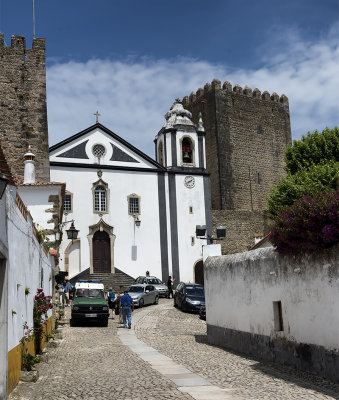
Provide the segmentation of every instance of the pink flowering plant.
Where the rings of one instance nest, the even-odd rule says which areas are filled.
[[[28,344],[30,340],[34,330],[33,329],[28,327],[27,321],[26,321],[23,326],[23,335],[19,342],[23,345],[22,354],[22,368],[25,370],[30,371],[32,370],[32,366],[40,361],[38,358],[32,355],[28,352]]]
[[[305,252],[309,253],[329,248],[339,243],[339,189],[320,193],[313,196],[304,196],[295,202],[292,206],[286,207],[280,212],[271,231],[271,241],[275,245],[278,252],[282,254],[296,254]]]
[[[43,289],[37,289],[37,292],[34,298],[33,317],[34,329],[34,333],[36,348],[36,352],[39,353],[40,351],[40,344],[42,336],[43,330],[43,325],[47,323],[48,316],[47,314],[49,310],[53,308],[52,300],[52,296],[45,296]]]

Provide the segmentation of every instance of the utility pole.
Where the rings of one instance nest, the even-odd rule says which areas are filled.
[[[33,1],[33,40],[35,37],[35,5],[34,0]]]

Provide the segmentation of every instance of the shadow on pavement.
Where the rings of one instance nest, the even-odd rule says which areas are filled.
[[[263,373],[276,379],[281,379],[307,389],[312,390],[331,397],[336,400],[339,400],[339,384],[333,382],[312,374],[295,369],[295,368],[275,363],[264,361],[258,358],[250,356],[219,346],[209,344],[207,338],[207,334],[201,335],[194,335],[196,343],[206,344],[212,347],[215,347],[239,357],[249,360],[255,361],[256,364],[250,365],[250,368]]]

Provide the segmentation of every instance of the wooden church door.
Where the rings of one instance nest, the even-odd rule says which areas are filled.
[[[93,273],[111,273],[111,258],[110,239],[108,234],[104,231],[96,231],[93,237]]]
[[[194,268],[195,278],[195,283],[204,285],[204,274],[203,261],[198,261],[200,262],[197,262]]]

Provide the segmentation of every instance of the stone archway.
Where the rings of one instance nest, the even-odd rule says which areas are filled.
[[[195,263],[194,268],[194,281],[195,283],[204,285],[204,271],[203,260],[199,260],[199,261]]]
[[[67,245],[67,246],[64,253],[64,269],[69,273],[68,278],[70,278],[75,275],[81,272],[81,258],[80,243],[81,245],[80,239],[75,239]]]
[[[113,227],[107,224],[101,218],[98,223],[89,227],[89,233],[87,236],[89,242],[90,260],[90,273],[92,274],[95,272],[103,273],[104,272],[111,273],[115,273],[114,262],[114,242],[116,237],[113,233]],[[108,260],[103,262],[103,259]]]

